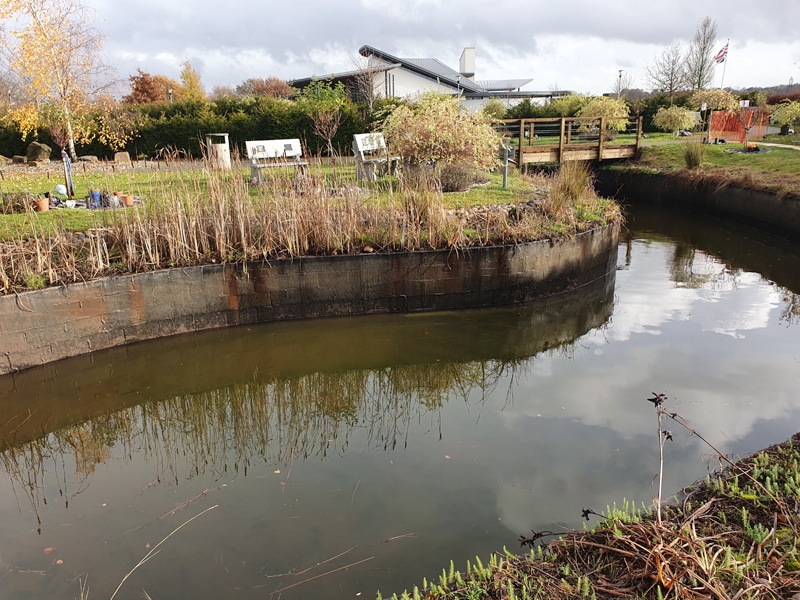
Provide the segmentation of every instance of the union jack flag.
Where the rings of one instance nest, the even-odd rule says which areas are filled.
[[[721,63],[725,61],[727,56],[728,50],[728,43],[726,43],[726,45],[718,52],[714,58],[714,59],[717,63]]]

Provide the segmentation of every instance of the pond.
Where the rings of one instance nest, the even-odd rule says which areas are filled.
[[[617,272],[572,297],[512,308],[429,314],[376,316],[273,324],[187,335],[67,360],[0,379],[0,598],[74,599],[88,586],[87,598],[284,598],[346,599],[392,595],[450,568],[503,549],[519,551],[519,535],[582,527],[582,508],[604,511],[610,505],[650,506],[657,489],[658,455],[655,410],[647,400],[654,392],[668,395],[668,404],[721,452],[742,456],[787,438],[800,429],[800,335],[800,247],[719,220],[633,208],[619,248]],[[714,451],[688,431],[672,426],[674,441],[667,446],[664,489],[670,496],[718,466]]]

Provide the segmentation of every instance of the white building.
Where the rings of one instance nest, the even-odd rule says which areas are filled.
[[[341,82],[349,88],[354,97],[362,97],[369,92],[374,97],[397,97],[405,99],[413,99],[426,92],[432,91],[459,96],[465,106],[474,111],[491,99],[500,99],[510,108],[526,98],[543,105],[552,98],[570,93],[563,91],[542,92],[522,91],[522,87],[528,84],[533,79],[475,80],[475,47],[465,48],[461,55],[458,70],[452,69],[436,58],[400,58],[367,45],[360,47],[359,54],[365,58],[365,66],[361,69],[336,74],[326,77],[315,76],[290,82],[294,87],[301,89],[314,80]]]

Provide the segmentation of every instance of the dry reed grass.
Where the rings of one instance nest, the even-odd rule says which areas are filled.
[[[581,206],[594,197],[589,192],[591,177],[585,167],[574,172],[570,165],[564,168],[577,183],[564,183],[564,175],[551,180],[558,207],[545,206],[543,210],[526,210],[520,218],[510,219],[505,211],[472,211],[468,218],[445,206],[438,177],[424,170],[406,170],[400,178],[401,191],[375,195],[343,179],[333,185],[315,170],[306,178],[291,179],[279,168],[265,174],[267,179],[254,196],[245,180],[235,172],[221,172],[205,166],[176,181],[153,176],[155,190],[145,205],[126,210],[102,211],[95,227],[81,234],[37,228],[35,214],[28,212],[35,235],[0,243],[0,288],[4,294],[55,285],[62,285],[110,275],[216,263],[245,262],[310,255],[332,255],[364,252],[411,251],[521,242],[580,232]],[[602,216],[617,219],[618,212]]]

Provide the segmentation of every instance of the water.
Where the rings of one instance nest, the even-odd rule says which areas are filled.
[[[581,525],[581,508],[604,509],[613,502],[651,503],[658,466],[655,413],[647,399],[653,391],[667,393],[669,404],[722,452],[743,455],[790,437],[800,426],[800,339],[795,328],[800,317],[800,247],[694,215],[672,215],[637,208],[620,245],[616,275],[569,299],[510,309],[340,319],[266,325],[185,336],[82,357],[0,379],[0,598],[73,599],[87,578],[91,600],[108,598],[148,551],[158,551],[125,580],[115,598],[142,598],[142,589],[155,598],[373,598],[379,588],[386,596],[436,576],[453,559],[457,567],[504,547],[518,550],[518,536],[533,529],[559,532]],[[718,465],[712,451],[695,437],[673,426],[674,442],[667,446],[665,489],[672,494]]]

